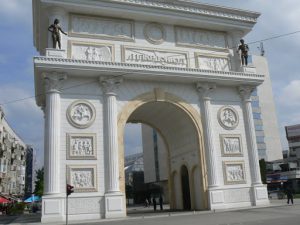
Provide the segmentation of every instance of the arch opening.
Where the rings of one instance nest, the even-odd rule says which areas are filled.
[[[154,97],[151,101],[147,95],[148,99],[137,104],[134,101],[127,104],[120,114],[118,124],[120,137],[124,137],[124,128],[126,123],[142,123],[145,128],[152,130],[147,134],[142,128],[144,171],[144,181],[148,177],[152,177],[152,181],[166,181],[167,192],[163,189],[159,194],[151,194],[151,197],[155,196],[158,203],[159,196],[162,192],[164,200],[169,200],[170,208],[175,210],[202,210],[207,209],[207,184],[205,174],[206,167],[205,165],[201,123],[200,116],[182,101],[174,101],[174,99],[166,101],[156,101]],[[120,160],[124,160],[124,140],[120,138],[119,142],[120,150]],[[199,168],[198,174],[192,173],[188,173],[195,167]],[[155,146],[158,142],[158,136],[162,141],[162,147]],[[182,199],[189,194],[189,204]],[[159,161],[155,161],[155,154]],[[154,156],[149,158],[149,153]],[[121,185],[125,182],[123,178]],[[120,189],[125,191],[124,187]],[[120,165],[125,164],[121,162]]]

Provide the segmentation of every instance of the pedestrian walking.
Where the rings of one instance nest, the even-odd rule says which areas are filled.
[[[293,190],[289,185],[286,190],[287,198],[287,204],[289,204],[290,200],[292,205],[293,203]]]
[[[160,194],[159,200],[160,210],[163,210],[163,199],[161,195]]]
[[[149,207],[149,202],[147,198],[145,200],[145,207]]]
[[[157,205],[156,200],[154,196],[152,199],[153,207],[154,207],[154,211],[156,211],[156,203]]]

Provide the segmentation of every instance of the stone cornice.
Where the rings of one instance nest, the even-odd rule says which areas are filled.
[[[81,60],[61,58],[39,57],[35,57],[34,60],[35,68],[51,68],[52,66],[56,68],[62,68],[66,69],[69,67],[80,70],[80,68],[83,70],[97,70],[102,69],[106,71],[116,72],[115,73],[123,71],[124,74],[135,73],[144,74],[155,71],[156,72],[161,72],[161,74],[175,74],[173,75],[181,74],[184,76],[185,74],[190,75],[196,75],[196,77],[203,78],[203,76],[207,77],[208,79],[213,77],[218,78],[222,77],[226,79],[233,79],[252,80],[253,78],[253,82],[262,83],[265,76],[261,74],[247,73],[238,72],[230,71],[222,71],[206,70],[195,68],[189,68],[171,67],[151,65],[135,64],[128,63],[108,62]]]
[[[246,22],[252,23],[256,23],[257,19],[260,15],[260,13],[237,9],[201,3],[193,1],[179,0],[166,1],[162,0],[102,0],[98,2],[93,0],[84,0],[82,4],[89,5],[87,4],[94,5],[100,5],[101,3],[120,4],[127,5],[133,7],[140,7],[152,9],[159,9],[171,11],[180,12],[198,15],[205,16],[210,16],[220,18]],[[41,2],[48,3],[54,2],[59,4],[60,3],[64,4],[65,3],[69,4],[75,1],[69,0],[59,0],[59,2],[56,0],[40,0]],[[78,0],[76,2],[78,5]]]
[[[68,77],[85,75],[87,77],[92,77],[97,78],[100,76],[113,76],[124,77],[124,79],[136,79],[138,80],[149,79],[158,81],[186,83],[209,82],[213,82],[217,84],[233,86],[248,85],[257,86],[263,83],[265,76],[261,74],[237,72],[231,71],[217,71],[192,68],[167,67],[163,66],[147,65],[126,63],[93,61],[69,59],[65,58],[36,57],[34,58],[35,80],[35,89],[37,97],[37,104],[42,105],[44,100],[43,98],[44,94],[43,81],[41,74],[55,71],[59,73],[63,72],[68,73]]]
[[[174,11],[179,11],[189,13],[198,14],[204,16],[211,16],[228,19],[244,21],[252,23],[256,23],[258,18],[260,14],[256,12],[250,12],[248,11],[229,8],[213,5],[199,3],[191,1],[186,1],[174,0],[170,2],[154,0],[151,1],[147,0],[110,0],[110,2],[122,3],[136,6],[140,6],[152,8],[157,8]]]

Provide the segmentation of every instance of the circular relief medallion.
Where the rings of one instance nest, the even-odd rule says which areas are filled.
[[[223,128],[231,130],[231,129],[235,129],[238,124],[239,120],[237,111],[233,108],[229,106],[225,106],[221,108],[220,108],[218,112],[218,119],[220,124]]]
[[[147,41],[153,44],[160,44],[164,42],[165,38],[165,32],[164,28],[161,24],[155,23],[149,23],[145,25],[144,30],[144,35]]]
[[[86,128],[88,127],[94,122],[95,118],[95,109],[93,105],[89,102],[84,100],[77,100],[70,105],[67,110],[67,118],[70,123],[71,124],[75,127],[80,128]]]

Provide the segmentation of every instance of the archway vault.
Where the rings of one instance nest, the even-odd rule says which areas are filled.
[[[204,197],[203,202],[204,208],[208,208],[207,180],[207,176],[204,146],[204,142],[202,125],[199,113],[189,104],[182,99],[170,93],[164,92],[161,88],[157,88],[150,92],[144,93],[129,101],[120,111],[118,117],[118,135],[119,157],[120,186],[120,190],[125,193],[124,157],[124,129],[127,122],[139,122],[147,124],[156,129],[160,134],[164,140],[167,148],[169,160],[170,159],[171,151],[174,151],[176,144],[170,143],[170,135],[173,135],[177,133],[181,136],[185,135],[183,132],[185,131],[184,126],[190,126],[193,131],[193,135],[188,135],[189,138],[194,139],[193,142],[197,145],[190,147],[196,149],[198,157],[197,163],[201,171],[200,178]],[[173,117],[181,118],[185,118],[185,122],[181,124],[176,121],[176,123],[168,122],[170,113],[175,114]],[[169,162],[169,189],[172,190],[171,186],[173,182],[172,177],[173,171]],[[165,126],[160,125],[164,122],[168,124],[168,131]],[[180,129],[181,132],[169,132]],[[191,199],[195,198],[194,194],[192,194]],[[174,196],[174,194],[171,190],[171,195]],[[171,139],[176,140],[176,136]],[[163,116],[164,121],[161,120]]]

